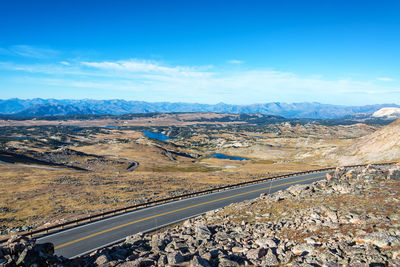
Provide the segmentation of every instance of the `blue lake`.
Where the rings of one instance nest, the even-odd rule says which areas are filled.
[[[161,141],[166,141],[170,139],[170,138],[162,133],[158,133],[147,131],[142,131],[142,133],[144,133],[146,137],[154,139]]]
[[[117,127],[118,126],[114,126],[110,125],[111,126],[105,126],[104,128],[108,129],[112,129]]]
[[[216,158],[221,159],[238,160],[248,160],[247,158],[239,157],[234,157],[219,153],[216,153],[212,154],[206,157],[209,158]]]

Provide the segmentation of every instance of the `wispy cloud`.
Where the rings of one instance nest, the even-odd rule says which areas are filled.
[[[395,83],[381,84],[375,80],[365,81],[350,79],[325,79],[320,75],[304,76],[289,72],[265,69],[227,70],[214,68],[210,66],[175,66],[156,61],[133,59],[116,61],[58,61],[54,64],[38,64],[26,65],[0,62],[0,68],[20,72],[25,72],[24,79],[16,78],[14,83],[34,84],[43,87],[76,88],[76,92],[81,92],[83,88],[89,90],[99,90],[106,91],[117,96],[122,92],[130,94],[138,99],[150,101],[181,101],[215,103],[221,101],[236,104],[277,101],[289,102],[308,101],[317,101],[325,103],[348,104],[359,104],[375,102],[386,102],[400,93],[400,87]]]
[[[381,81],[388,82],[392,82],[396,80],[388,77],[379,77],[377,78],[376,79],[376,80]]]
[[[240,64],[244,63],[244,61],[235,59],[231,59],[231,60],[226,61],[231,64]]]
[[[106,70],[110,70],[119,72],[142,73],[148,73],[163,74],[171,76],[178,76],[197,77],[206,75],[211,74],[204,71],[211,66],[199,67],[195,67],[177,66],[171,67],[163,65],[155,61],[139,60],[135,59],[131,59],[131,60],[111,62],[112,61],[98,62],[80,62],[83,66]]]
[[[59,54],[59,52],[55,50],[51,49],[43,48],[27,45],[16,45],[6,48],[0,48],[0,54],[11,56],[13,55],[18,56],[41,59],[50,58],[51,58]]]

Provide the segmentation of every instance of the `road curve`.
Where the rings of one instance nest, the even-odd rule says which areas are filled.
[[[233,203],[256,198],[262,193],[272,193],[289,187],[295,184],[308,184],[325,178],[326,172],[318,172],[309,174],[299,175],[272,181],[242,187],[195,197],[168,203],[131,212],[84,225],[58,232],[38,239],[38,243],[51,242],[55,245],[55,253],[65,257],[72,258],[83,255],[95,250],[123,240],[127,236],[140,232],[145,232],[189,218],[216,209],[226,206]]]

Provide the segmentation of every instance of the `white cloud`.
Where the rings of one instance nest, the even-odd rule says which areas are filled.
[[[65,61],[60,61],[59,63],[66,66],[70,66],[71,64],[69,62]]]
[[[0,63],[0,68],[28,73],[29,81],[20,79],[21,75],[13,81],[20,84],[37,84],[41,86],[73,88],[80,92],[85,88],[89,90],[101,90],[110,94],[114,92],[116,97],[122,92],[138,99],[150,101],[179,101],[213,103],[222,102],[241,104],[245,104],[275,101],[289,102],[310,101],[316,101],[324,103],[349,104],[360,104],[382,102],[388,102],[400,93],[400,87],[393,83],[383,85],[375,80],[369,81],[363,81],[351,79],[325,79],[320,75],[302,76],[294,73],[265,69],[227,71],[222,69],[215,69],[210,66],[170,66],[157,61],[132,59],[117,61],[87,61],[78,63],[74,61],[55,64],[20,65],[9,63]]]
[[[46,58],[50,58],[55,56],[59,53],[55,50],[42,48],[26,45],[14,45],[9,48],[9,51],[14,54],[25,57],[38,58],[42,58],[40,59]]]
[[[97,62],[81,62],[82,66],[90,67],[98,69],[109,70],[118,72],[141,73],[145,73],[162,74],[172,76],[178,76],[197,77],[201,76],[208,75],[204,70],[211,68],[210,66],[202,67],[188,67],[180,66],[170,67],[162,65],[160,63],[153,61],[132,59],[130,60],[111,62],[112,61]]]
[[[226,61],[231,64],[240,64],[244,63],[244,61],[235,59],[231,59],[231,60]]]
[[[387,77],[379,77],[377,78],[376,79],[376,80],[381,81],[387,82],[391,82],[396,81],[394,79]]]

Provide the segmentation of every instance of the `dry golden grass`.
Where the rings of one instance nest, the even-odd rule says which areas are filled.
[[[62,120],[64,121],[48,120],[0,120],[0,126],[32,126],[55,125],[65,125],[76,126],[93,127],[120,126],[148,126],[152,127],[157,126],[172,126],[170,125],[181,126],[194,125],[200,123],[205,123],[199,119],[221,118],[228,114],[208,113],[193,113],[171,114],[166,113],[151,117],[138,117],[126,120],[118,119],[103,119],[81,120]],[[233,122],[206,122],[209,124],[221,125],[240,124],[246,122],[238,121]],[[233,116],[239,116],[230,114],[228,115]]]
[[[123,172],[107,171],[98,172],[56,171],[26,168],[0,166],[0,182],[2,186],[0,190],[0,207],[7,208],[10,212],[4,212],[0,214],[3,227],[14,227],[26,225],[32,225],[37,226],[62,219],[72,219],[85,214],[97,212],[108,209],[136,204],[151,199],[163,198],[173,195],[207,189],[212,187],[236,183],[258,178],[258,176],[245,173],[233,173],[211,172],[207,169],[186,169],[179,167],[160,168],[154,172],[148,171]]]
[[[120,159],[123,163],[111,163],[107,166],[92,168],[93,172],[82,172],[69,170],[56,171],[0,166],[0,206],[9,210],[0,214],[0,226],[13,227],[25,225],[40,225],[62,219],[70,219],[111,208],[126,206],[155,199],[231,184],[257,179],[263,177],[321,168],[326,162],[316,161],[318,155],[331,148],[349,144],[357,133],[356,129],[350,128],[350,135],[344,127],[318,129],[314,137],[298,135],[299,133],[307,135],[308,131],[298,126],[295,132],[287,131],[280,138],[273,133],[256,133],[249,132],[237,133],[209,131],[208,134],[230,141],[247,142],[246,146],[225,148],[210,143],[209,135],[200,133],[186,140],[171,139],[176,145],[158,142],[144,138],[142,133],[129,130],[113,130],[88,136],[74,136],[93,145],[70,147],[70,148],[84,153],[104,156],[108,159]],[[97,126],[116,125],[158,125],[162,124],[173,125],[177,120],[184,124],[183,119],[194,119],[213,116],[223,116],[220,114],[182,114],[164,117],[152,118],[150,123],[147,118],[139,118],[125,124],[123,121],[86,121]],[[206,155],[216,152],[225,153],[234,156],[247,157],[251,160],[237,161],[202,157],[195,159],[173,155],[175,162],[168,156],[165,149],[176,151]],[[128,161],[135,161],[141,164],[132,172],[126,171]],[[189,145],[195,141],[205,141],[205,146],[193,147]],[[70,161],[85,161],[85,157],[73,157]],[[335,132],[335,137],[331,138],[324,131]],[[372,130],[361,125],[362,133]],[[245,135],[261,136],[264,138],[249,138]],[[82,121],[76,121],[69,124],[82,125]],[[44,146],[37,151],[49,151]]]

